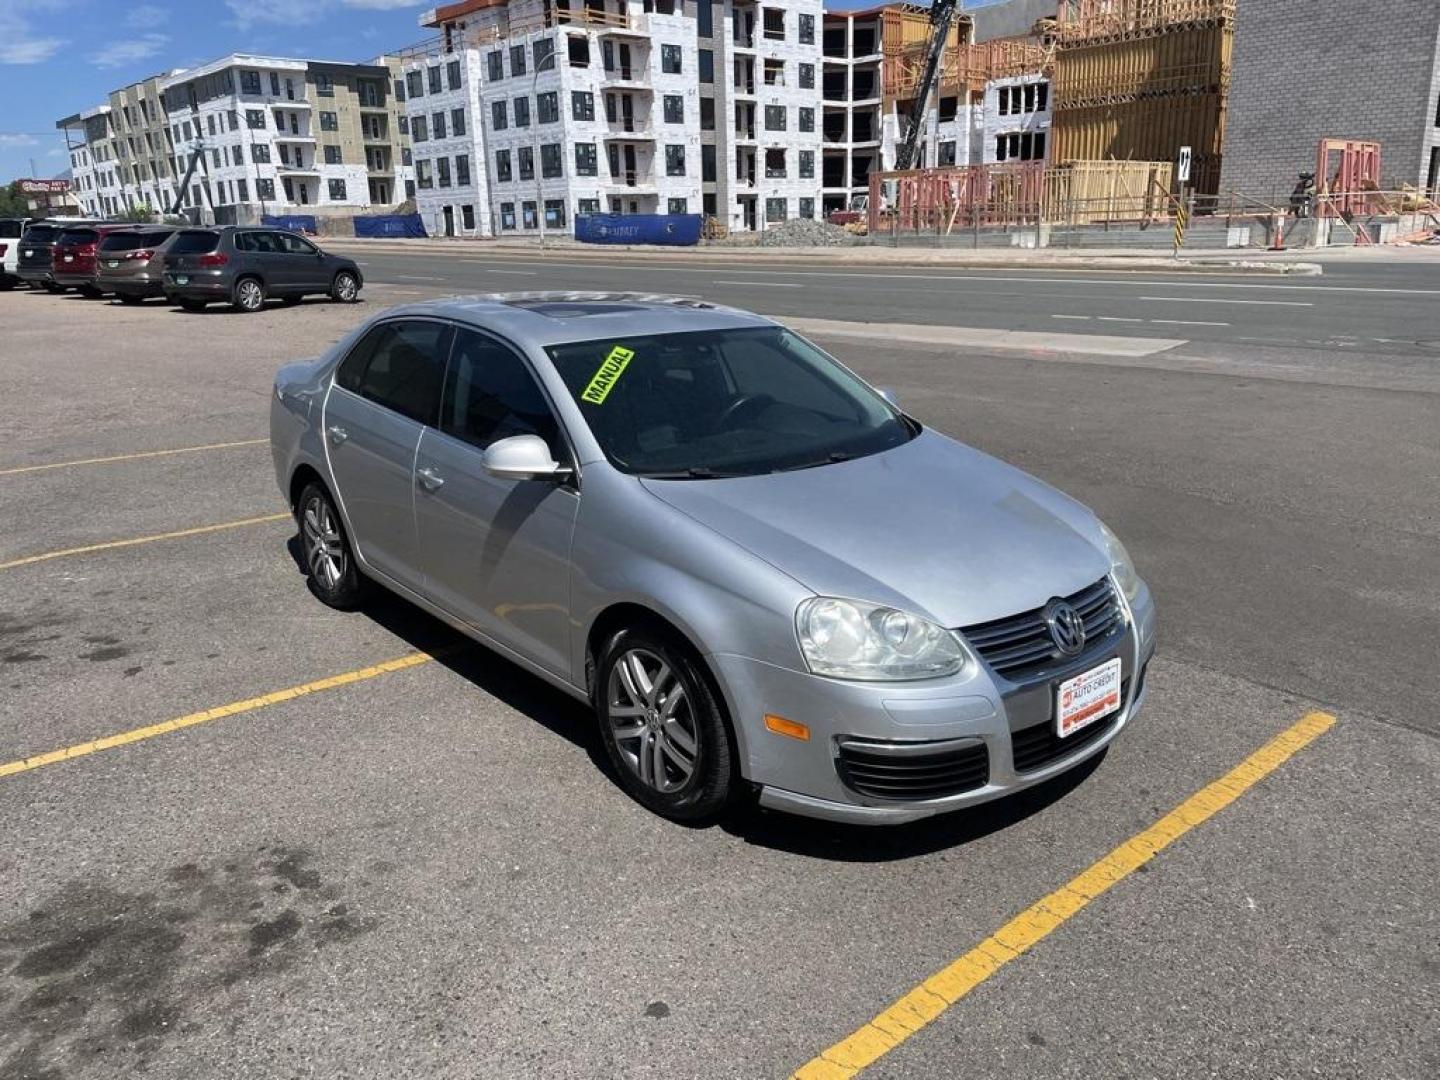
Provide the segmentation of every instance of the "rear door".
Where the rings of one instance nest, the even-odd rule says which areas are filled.
[[[574,464],[550,403],[522,357],[507,344],[473,329],[458,328],[452,350],[438,427],[424,430],[417,456],[416,519],[428,597],[440,606],[554,674],[569,679],[569,557],[580,495],[572,482],[503,480],[487,475],[482,465],[483,449],[499,439],[524,433],[543,437],[557,461]]]
[[[449,325],[434,320],[402,319],[381,323],[363,337],[340,364],[324,408],[322,434],[337,495],[350,527],[352,543],[367,565],[415,592],[423,592],[424,580],[419,557],[414,514],[415,456],[424,426],[436,422],[446,359],[452,334]]]
[[[296,292],[299,286],[293,272],[291,263],[285,253],[281,234],[267,230],[253,230],[243,234],[248,246],[247,260],[253,269],[259,272],[265,280],[268,291],[279,294]]]

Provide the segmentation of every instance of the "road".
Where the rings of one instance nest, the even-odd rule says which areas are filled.
[[[1084,326],[1059,331],[1074,349],[957,347],[846,335],[820,340],[931,426],[1015,463],[1092,505],[1126,540],[1160,605],[1161,638],[1145,712],[1096,764],[1017,799],[912,827],[866,832],[751,811],[704,831],[670,826],[628,801],[607,775],[587,711],[398,601],[343,616],[305,592],[270,467],[265,415],[275,366],[318,351],[385,305],[460,290],[523,287],[661,288],[847,323],[867,318],[864,284],[758,288],[742,270],[617,271],[372,254],[363,307],[308,303],[249,316],[128,308],[28,293],[1,295],[0,548],[0,1080],[352,1077],[761,1077],[849,1075],[829,1049],[858,1030],[882,1050],[863,1078],[1299,1076],[1428,1079],[1440,1073],[1440,926],[1434,901],[1440,826],[1440,383],[1425,351],[1324,344],[1360,332],[1368,295],[1391,307],[1390,338],[1439,336],[1428,294],[1324,292],[1320,286],[1428,288],[1409,272],[1333,273],[1263,296],[1335,298],[1350,319],[1311,329],[1330,308],[1273,308],[1282,346],[1140,328],[1125,335],[1184,340],[1136,355],[1086,343]],[[1184,834],[913,1032],[861,1027],[1037,902],[1077,880],[1301,720],[1318,712],[1337,718],[1314,742],[1254,766]],[[1011,291],[959,280],[894,320],[905,325],[1031,329],[1049,315],[1012,297],[1094,295],[1065,312],[1097,316],[1144,305],[1136,284],[1019,273]],[[1202,281],[1174,276],[1153,295],[1205,294]],[[1245,304],[1210,321],[1251,319]]]

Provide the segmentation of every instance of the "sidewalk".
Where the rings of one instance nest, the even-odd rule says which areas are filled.
[[[543,257],[604,262],[623,258],[626,262],[677,261],[723,265],[750,262],[929,268],[989,268],[1201,273],[1314,275],[1323,272],[1310,250],[1278,253],[1224,249],[1187,251],[1177,258],[1124,248],[1052,249],[991,249],[967,250],[883,247],[863,245],[836,247],[778,247],[701,245],[694,247],[670,247],[581,244],[567,237],[546,240]],[[444,238],[412,239],[360,239],[344,237],[319,238],[325,247],[352,253],[363,251],[481,257],[542,256],[542,249],[535,241]]]

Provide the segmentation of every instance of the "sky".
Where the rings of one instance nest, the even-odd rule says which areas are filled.
[[[82,0],[0,0],[0,183],[22,177],[47,178],[61,174],[68,166],[62,133],[53,127],[56,120],[104,102],[110,91],[168,69],[195,66],[233,52],[357,61],[422,40],[429,34],[418,25],[418,16],[440,0]],[[826,7],[845,8],[869,6],[878,0],[828,0]],[[983,0],[970,0],[965,7],[978,7]]]

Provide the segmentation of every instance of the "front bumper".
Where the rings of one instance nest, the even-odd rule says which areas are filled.
[[[737,656],[711,656],[736,717],[750,718],[741,737],[748,778],[760,787],[759,802],[766,807],[834,821],[864,824],[895,824],[918,820],[1000,798],[1048,781],[1100,753],[1137,716],[1145,697],[1145,673],[1155,647],[1154,607],[1147,588],[1141,588],[1123,633],[1096,650],[1048,673],[1042,681],[1019,686],[992,675],[986,665],[973,663],[958,679],[921,683],[865,684],[826,679]],[[856,791],[842,779],[841,744],[904,754],[972,746],[986,763],[981,779],[968,789],[936,798],[877,798]],[[1062,740],[1052,737],[1054,684],[1115,656],[1121,658],[1123,690],[1121,709]],[[799,721],[811,728],[808,742],[779,736],[765,729],[761,718],[768,713]],[[1048,744],[1048,751],[1038,763],[1033,749],[1038,741]],[[1017,751],[1029,767],[1016,767]]]

